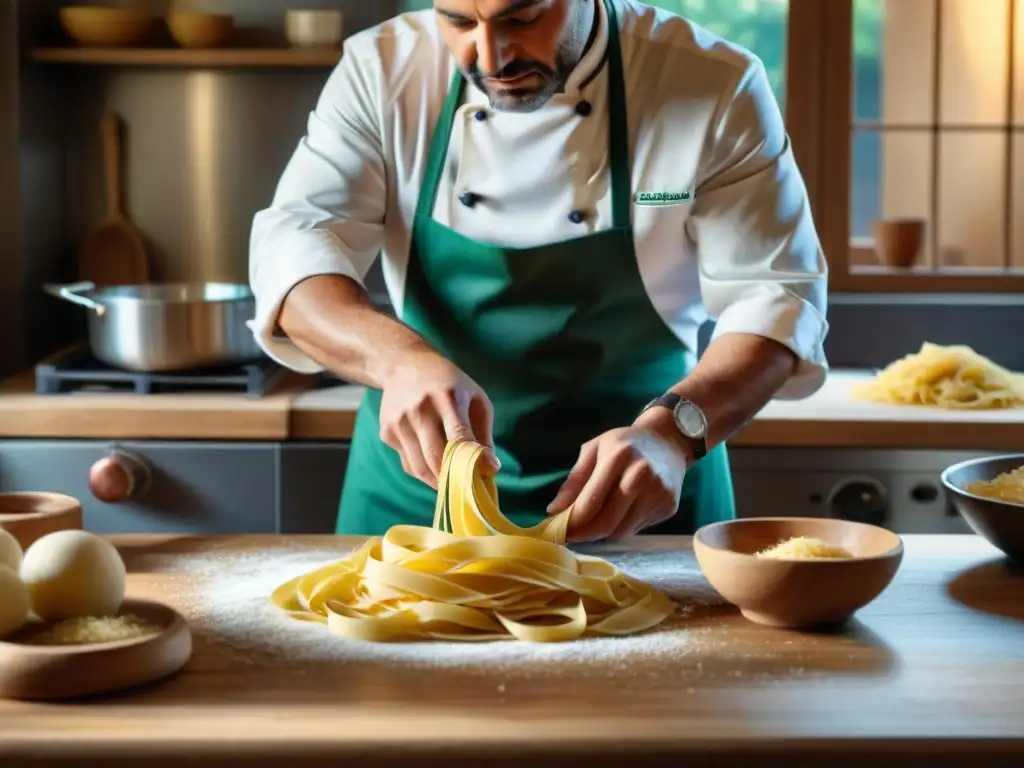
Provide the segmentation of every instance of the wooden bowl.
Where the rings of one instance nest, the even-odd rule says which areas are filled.
[[[171,36],[181,47],[191,49],[206,49],[223,47],[229,41],[234,29],[234,19],[231,15],[194,12],[171,12],[166,19]]]
[[[973,459],[956,464],[946,469],[940,477],[948,498],[973,531],[1000,550],[1014,563],[1024,565],[1024,503],[1016,503],[977,496],[963,489],[971,482],[992,480],[998,475],[1024,466],[1024,453]]]
[[[68,699],[117,691],[156,681],[178,672],[192,656],[192,637],[184,618],[168,606],[148,601],[125,600],[121,613],[130,613],[159,627],[156,633],[132,639],[101,643],[74,645],[43,645],[30,643],[31,637],[51,625],[36,621],[0,645],[0,698],[42,701]]]
[[[794,629],[842,622],[876,598],[891,582],[903,558],[903,544],[899,536],[885,529],[865,524],[829,518],[749,518],[711,524],[696,531],[694,549],[701,569],[711,585],[724,599],[737,606],[747,619],[759,624]],[[829,545],[847,548],[855,557],[839,559],[778,559],[758,558],[755,554],[788,539],[802,536],[820,539]]]
[[[925,244],[927,224],[923,219],[892,219],[876,221],[874,225],[876,252],[879,261],[882,265],[902,269],[907,269],[914,266]]]
[[[80,45],[90,47],[129,47],[143,43],[153,26],[153,17],[147,11],[99,6],[69,6],[60,9],[59,14],[61,23],[67,35]]]
[[[24,493],[0,493],[0,526],[13,535],[19,542],[23,550],[27,550],[37,539],[54,532],[68,529],[81,530],[83,526],[83,517],[81,504],[76,498],[60,494],[41,492],[26,492]]]

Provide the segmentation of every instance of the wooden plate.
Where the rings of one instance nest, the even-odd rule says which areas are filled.
[[[184,618],[170,607],[159,603],[129,599],[124,602],[120,612],[134,615],[159,627],[156,633],[133,639],[82,645],[52,645],[32,644],[29,639],[51,625],[39,622],[33,623],[5,642],[0,642],[0,698],[31,700],[59,700],[113,692],[155,681],[178,672],[192,655],[192,637]]]
[[[61,494],[44,492],[25,492],[23,493],[0,493],[0,528],[4,528],[18,540],[23,550],[27,550],[37,539],[54,532],[70,529],[80,530],[83,526],[82,508],[80,502],[75,498]]]

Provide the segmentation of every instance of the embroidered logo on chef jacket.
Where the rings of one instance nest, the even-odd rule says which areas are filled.
[[[679,191],[677,192],[638,192],[635,196],[634,201],[637,206],[652,207],[680,205],[691,202],[692,198],[691,192],[687,191]]]

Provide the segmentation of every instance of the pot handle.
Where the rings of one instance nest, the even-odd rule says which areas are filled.
[[[89,310],[94,312],[100,317],[104,317],[106,308],[100,303],[79,293],[92,290],[96,287],[93,282],[84,281],[76,283],[60,285],[54,284],[47,284],[43,286],[45,292],[53,296],[84,307]]]

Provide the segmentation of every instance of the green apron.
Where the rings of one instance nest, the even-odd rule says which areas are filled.
[[[483,387],[494,407],[493,438],[502,468],[495,479],[502,513],[520,527],[537,524],[573,465],[584,442],[608,430],[629,425],[652,398],[665,392],[686,374],[691,356],[652,306],[639,272],[630,220],[631,201],[629,143],[621,47],[614,7],[606,1],[609,17],[609,103],[612,228],[546,246],[510,248],[474,241],[431,219],[455,117],[466,82],[457,71],[434,132],[413,226],[402,319]],[[404,473],[398,454],[379,439],[381,391],[368,389],[357,415],[336,530],[346,535],[381,535],[394,524],[432,525],[437,491]],[[645,533],[689,534],[702,525],[736,516],[726,446],[720,445],[687,471],[678,515]]]

